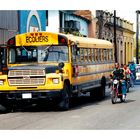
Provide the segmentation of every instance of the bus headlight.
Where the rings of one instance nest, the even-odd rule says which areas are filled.
[[[4,81],[0,80],[0,85],[3,85],[4,83]]]
[[[54,78],[53,80],[53,84],[58,84],[59,83],[59,79],[58,78]]]

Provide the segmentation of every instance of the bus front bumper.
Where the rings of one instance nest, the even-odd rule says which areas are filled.
[[[27,101],[32,100],[30,101],[37,100],[52,100],[56,98],[58,98],[62,96],[62,90],[44,90],[40,91],[3,91],[1,92],[0,90],[0,101],[5,100],[18,101],[25,100],[29,100]]]

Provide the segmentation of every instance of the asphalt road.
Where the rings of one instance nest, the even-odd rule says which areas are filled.
[[[0,129],[3,130],[115,130],[113,129],[117,130],[124,129],[126,130],[130,129],[139,130],[140,128],[140,86],[138,85],[137,85],[133,88],[131,88],[129,93],[128,94],[126,103],[121,103],[120,104],[119,99],[117,104],[112,105],[110,98],[109,90],[107,88],[107,94],[105,99],[101,101],[92,100],[88,97],[84,97],[78,98],[72,101],[72,103],[71,107],[69,111],[58,111],[52,108],[48,107],[44,108],[32,107],[27,107],[26,109],[18,110],[14,113],[0,114]]]

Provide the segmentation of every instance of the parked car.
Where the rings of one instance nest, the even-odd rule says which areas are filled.
[[[140,65],[137,65],[136,68],[136,80],[140,80]]]

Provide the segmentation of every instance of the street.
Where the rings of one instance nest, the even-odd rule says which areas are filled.
[[[117,104],[112,105],[110,98],[109,90],[107,88],[107,94],[105,99],[101,101],[92,100],[88,97],[82,97],[74,100],[69,111],[57,111],[51,108],[41,109],[34,107],[27,108],[23,110],[17,110],[16,112],[4,114],[0,114],[0,129],[3,130],[32,130],[30,129],[37,130],[102,130],[100,129],[107,130],[115,130],[126,129],[124,130],[132,129],[136,130],[140,129],[140,93],[139,95],[140,86],[136,85],[134,88],[130,88],[130,92],[127,95],[127,102],[125,103],[121,103],[120,104],[119,99]]]

